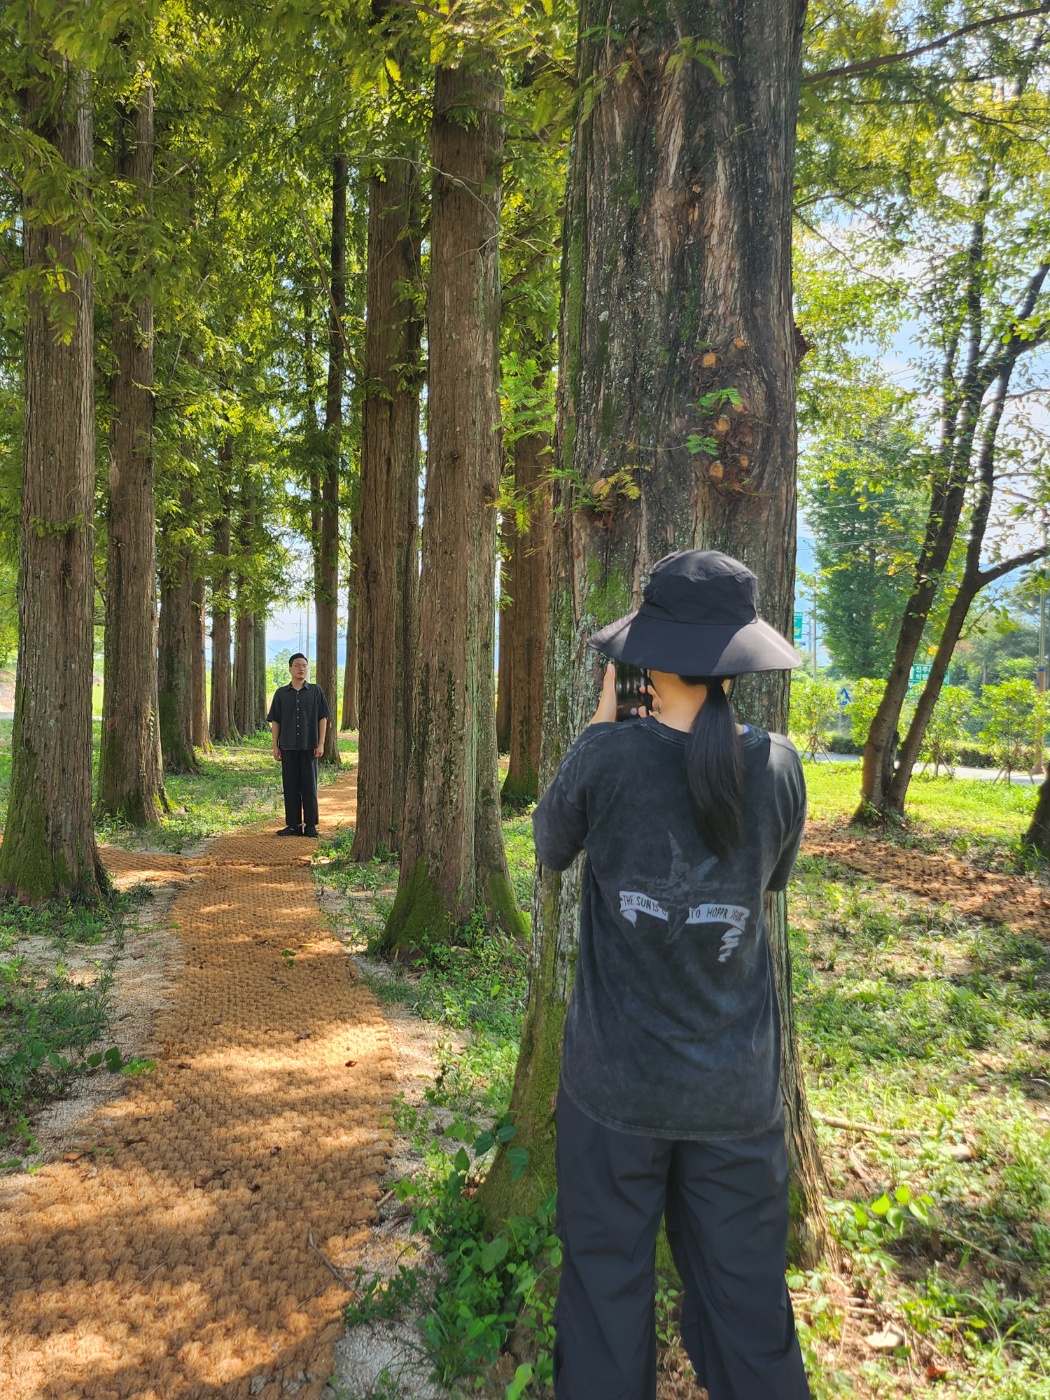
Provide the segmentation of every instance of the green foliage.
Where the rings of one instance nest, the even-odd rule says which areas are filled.
[[[825,742],[828,731],[833,727],[838,716],[837,687],[833,681],[812,678],[801,672],[792,674],[789,720],[790,732],[801,752],[815,759],[820,752],[826,752]]]
[[[98,1070],[131,1075],[151,1072],[154,1062],[137,1057],[125,1061],[117,1047],[89,1052],[89,1047],[101,1039],[107,1027],[112,980],[110,956],[102,946],[119,944],[123,922],[132,902],[125,895],[106,906],[86,907],[74,904],[45,904],[26,906],[10,902],[0,903],[0,1145],[21,1141],[28,1153],[34,1151],[26,1117],[34,1110],[67,1092],[77,1077]],[[66,960],[75,948],[98,947],[101,954],[87,974],[71,972]],[[51,953],[46,959],[25,949],[36,949],[50,945]],[[3,1164],[9,1169],[21,1163],[20,1155]]]
[[[533,1383],[549,1387],[553,1378],[553,1305],[562,1250],[554,1228],[555,1198],[546,1199],[532,1216],[513,1217],[499,1234],[488,1237],[479,1205],[465,1196],[469,1170],[468,1154],[460,1149],[440,1190],[417,1205],[414,1228],[424,1230],[442,1261],[444,1280],[438,1284],[420,1324],[425,1346],[434,1367],[434,1377],[445,1387],[462,1378],[482,1375],[496,1361],[513,1327],[531,1333],[538,1353],[534,1362],[518,1369],[510,1393],[523,1395]]]
[[[955,766],[960,747],[968,737],[966,727],[972,705],[972,696],[968,688],[957,686],[943,686],[929,721],[920,752],[920,758],[928,765],[932,765],[935,776],[943,766],[950,774]]]
[[[826,645],[839,676],[881,678],[887,674],[893,655],[900,621],[913,581],[913,567],[923,508],[922,492],[909,484],[918,445],[913,437],[890,422],[879,422],[849,441],[836,441],[826,433],[805,454],[803,476],[806,516],[813,530],[816,561],[820,571],[816,607]]]
[[[861,746],[865,743],[872,722],[878,709],[885,686],[884,682],[865,678],[856,682],[851,688],[851,702],[847,712],[850,725],[850,735],[854,743]]]
[[[983,686],[981,694],[980,713],[983,721],[979,736],[1005,775],[1029,767],[1037,751],[1041,759],[1047,730],[1050,726],[1050,694],[1037,692],[1033,681],[1017,678],[994,685]]]

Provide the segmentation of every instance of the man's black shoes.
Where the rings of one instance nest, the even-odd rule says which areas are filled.
[[[315,826],[307,826],[304,833],[306,837],[318,838],[320,834],[318,828]]]
[[[301,827],[293,827],[287,826],[274,833],[278,836],[302,836],[303,832]]]

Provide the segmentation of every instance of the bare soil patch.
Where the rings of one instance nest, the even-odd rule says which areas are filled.
[[[1036,876],[1013,875],[980,869],[950,854],[931,852],[890,843],[876,834],[835,827],[825,822],[809,821],[803,846],[803,854],[824,857],[923,899],[951,905],[960,916],[1008,925],[1044,937],[1050,934],[1050,888]]]

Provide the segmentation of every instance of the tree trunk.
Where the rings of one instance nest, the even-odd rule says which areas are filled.
[[[254,649],[253,654],[254,666],[252,680],[253,732],[264,731],[267,727],[266,717],[269,706],[269,698],[267,694],[266,617],[264,613],[257,612],[254,616]]]
[[[899,763],[884,791],[883,812],[902,816],[913,770],[953,655],[974,599],[984,587],[1043,556],[1045,550],[1031,550],[982,570],[981,558],[995,490],[996,439],[1007,400],[1012,369],[1012,363],[1001,375],[982,431],[970,524],[962,579],[952,600],[931,668],[906,736],[899,749]]]
[[[211,746],[208,718],[208,706],[206,676],[206,585],[203,576],[193,578],[191,590],[191,625],[192,629],[190,667],[191,740],[196,749],[208,750]]]
[[[237,612],[235,619],[233,678],[233,708],[234,724],[241,737],[256,732],[255,698],[255,615],[252,611]],[[238,599],[242,597],[243,585],[243,580],[238,589]]]
[[[199,770],[193,746],[193,653],[197,640],[197,627],[194,620],[193,579],[193,561],[189,545],[180,540],[173,557],[161,560],[161,603],[158,658],[159,721],[164,770],[171,773],[193,773]],[[187,489],[182,492],[181,508],[187,515],[192,509],[192,493]]]
[[[994,490],[995,441],[1016,359],[1036,342],[1023,328],[1034,310],[1050,268],[1050,263],[1041,263],[1030,278],[1016,308],[1016,321],[1006,334],[989,335],[986,322],[989,309],[985,247],[985,221],[992,181],[989,173],[973,224],[965,267],[958,278],[959,298],[946,320],[955,324],[944,327],[946,348],[940,409],[940,438],[923,547],[915,569],[913,589],[902,618],[892,670],[865,743],[860,803],[853,819],[861,823],[881,819],[902,808],[910,771],[894,791],[897,729],[910,679],[910,670],[958,534],[971,480],[977,481],[977,500],[973,508],[966,572],[970,584],[978,576],[980,551]],[[962,335],[967,336],[961,372],[956,367]],[[993,384],[997,386],[987,406],[984,398]],[[976,463],[973,458],[976,441],[981,442]]]
[[[317,643],[315,678],[329,700],[333,720],[327,727],[322,761],[338,766],[340,762],[337,725],[338,669],[337,654],[338,638],[339,485],[345,367],[343,318],[346,296],[346,244],[347,158],[338,154],[332,160],[332,218],[328,369],[320,497],[320,526],[315,584]]]
[[[512,507],[502,512],[500,526],[499,654],[498,659],[496,720],[497,747],[501,754],[509,753],[511,716],[511,660],[509,636],[513,626],[513,605],[515,594],[514,569],[514,544],[516,537],[515,511]]]
[[[360,669],[358,591],[360,543],[356,526],[351,538],[351,556],[347,582],[347,618],[346,647],[341,716],[341,729],[348,731],[359,730],[358,690]],[[334,695],[330,704],[334,715],[336,711]]]
[[[795,536],[795,352],[791,302],[791,193],[804,0],[685,0],[648,19],[628,0],[583,0],[580,16],[579,81],[593,99],[578,110],[567,191],[553,546],[541,782],[546,782],[597,701],[601,666],[582,643],[591,632],[637,603],[646,570],[671,549],[719,548],[747,563],[759,577],[762,615],[787,632],[793,607]],[[562,1030],[576,949],[580,862],[562,875],[538,869],[534,903],[529,997],[511,1109],[519,1143],[531,1154],[527,1172],[514,1184],[505,1155],[500,1155],[481,1191],[490,1220],[529,1210],[554,1184],[554,1111]],[[784,1085],[793,1180],[792,1257],[813,1261],[826,1241],[821,1172],[794,1043],[784,924],[775,914],[769,926],[784,1014]],[[743,718],[782,732],[787,720],[788,674],[745,678],[736,700]],[[724,85],[698,61],[669,62],[685,34],[716,43]],[[715,445],[715,452],[690,452],[690,437]]]
[[[233,702],[231,660],[231,623],[230,600],[231,572],[229,565],[232,538],[231,523],[232,497],[228,475],[222,489],[220,515],[214,527],[214,559],[212,593],[212,683],[210,713],[210,734],[215,741],[224,742],[236,737],[233,719]],[[220,461],[228,474],[232,467],[232,438],[226,436],[220,449]]]
[[[528,529],[521,535],[512,524],[512,555],[508,581],[513,602],[501,612],[501,670],[505,646],[507,659],[507,687],[509,767],[502,791],[504,799],[533,800],[537,797],[543,713],[544,657],[551,556],[550,469],[549,436],[542,433],[523,436],[514,443],[515,493],[527,503]]]
[[[415,162],[393,161],[370,183],[365,350],[365,394],[363,407],[360,493],[355,535],[359,553],[351,581],[357,596],[356,612],[359,664],[357,821],[351,858],[362,861],[399,847],[405,801],[412,722],[413,671],[418,623],[418,576],[419,407],[421,326],[411,293],[420,284],[419,175]]]
[[[89,246],[77,221],[46,225],[30,195],[23,210],[24,266],[28,274],[25,339],[25,405],[19,571],[19,638],[9,803],[0,857],[0,890],[29,901],[59,896],[95,901],[108,884],[96,848],[91,806],[93,627],[94,402],[93,397],[93,278]],[[92,162],[92,120],[87,76],[41,45],[31,86],[20,94],[24,128],[40,141],[51,144],[70,170],[89,172]],[[55,286],[58,268],[66,281],[61,292]]]
[[[386,945],[408,956],[427,939],[448,937],[450,926],[467,920],[480,903],[510,932],[521,928],[508,875],[500,821],[493,670],[496,513],[500,477],[499,332],[500,299],[498,250],[503,87],[496,56],[485,52],[469,66],[436,69],[432,142],[433,182],[428,333],[430,364],[428,411],[428,466],[420,591],[419,659],[416,672],[413,742],[405,810],[398,895],[386,927]]]
[[[153,305],[148,294],[128,302],[118,298],[113,305],[113,352],[116,367],[111,386],[112,410],[107,512],[106,615],[104,645],[105,664],[96,812],[99,817],[115,816],[136,827],[152,826],[167,807],[157,741],[157,672],[156,533],[153,447]],[[114,156],[114,174],[135,186],[137,195],[148,209],[153,167],[153,88],[146,83],[134,108],[119,111]]]
[[[1050,861],[1050,776],[1047,776],[1040,786],[1036,807],[1030,825],[1025,834],[1022,844],[1030,849],[1034,850]]]

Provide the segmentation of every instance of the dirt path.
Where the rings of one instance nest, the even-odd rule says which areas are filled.
[[[825,822],[809,821],[802,850],[808,855],[822,856],[922,898],[950,904],[959,913],[967,917],[1001,923],[1042,936],[1050,937],[1050,887],[1025,877],[980,870],[952,856],[887,844],[874,836],[853,833]]]
[[[77,1153],[0,1187],[0,1392],[5,1400],[233,1400],[247,1397],[317,1399],[330,1373],[347,1293],[308,1242],[338,1264],[350,1261],[366,1234],[392,1138],[388,1117],[394,1068],[383,1013],[339,944],[322,929],[308,859],[314,843],[252,831],[224,836],[199,860],[106,851],[107,864],[118,883],[183,880],[172,907],[182,948],[182,971],[158,1027],[156,1072],[128,1082],[127,1092],[82,1123]],[[355,776],[349,773],[321,792],[321,824],[326,830],[354,819]]]

